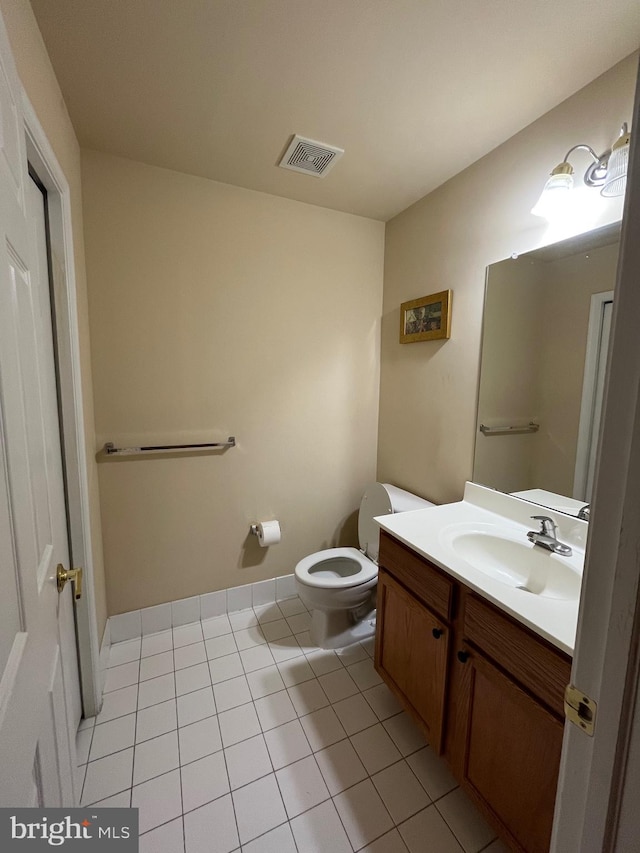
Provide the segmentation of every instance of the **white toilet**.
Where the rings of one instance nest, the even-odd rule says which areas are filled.
[[[298,595],[313,612],[310,632],[312,641],[321,648],[329,649],[342,648],[372,636],[375,632],[375,597],[378,571],[379,527],[373,519],[377,516],[434,506],[430,502],[389,484],[374,483],[366,489],[361,501],[358,522],[359,550],[352,547],[331,548],[314,553],[302,559],[295,567],[295,576]]]

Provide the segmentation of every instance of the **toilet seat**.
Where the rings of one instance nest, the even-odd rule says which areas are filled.
[[[295,568],[295,576],[302,584],[319,589],[343,589],[353,587],[369,582],[377,577],[378,568],[376,564],[356,548],[350,547],[337,547],[323,550],[312,554],[302,559]]]

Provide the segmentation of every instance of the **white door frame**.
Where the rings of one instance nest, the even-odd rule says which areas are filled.
[[[592,459],[597,449],[593,442],[594,422],[596,411],[596,398],[598,373],[603,347],[606,354],[609,337],[604,338],[604,306],[614,300],[614,290],[592,294],[590,304],[581,406],[577,444],[574,482],[572,496],[588,503],[587,488],[590,483],[589,473]],[[598,422],[601,417],[601,406],[598,415]],[[599,434],[599,425],[595,436]]]
[[[59,264],[54,263],[56,334],[59,368],[59,401],[62,412],[63,429],[62,440],[67,487],[70,540],[69,546],[74,566],[83,566],[83,598],[76,604],[76,623],[82,698],[84,717],[93,716],[99,711],[102,701],[102,686],[100,682],[100,648],[96,617],[90,520],[89,483],[86,454],[78,320],[70,194],[69,185],[28,97],[22,88],[22,102],[28,158],[48,192],[51,249]]]
[[[639,777],[640,759],[637,732],[640,721],[640,706],[636,704],[639,683],[640,627],[640,556],[640,278],[640,137],[640,85],[636,89],[627,194],[625,201],[603,415],[575,654],[572,672],[572,682],[598,705],[593,738],[569,723],[565,731],[551,853],[601,853],[605,851],[630,852],[624,839],[640,837],[640,811],[637,807],[637,791],[625,787]],[[635,800],[633,808],[625,808],[629,794]]]

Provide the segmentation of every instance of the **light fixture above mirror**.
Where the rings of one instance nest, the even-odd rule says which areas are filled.
[[[552,171],[535,206],[531,210],[532,214],[548,219],[553,218],[562,208],[573,188],[574,168],[567,160],[577,150],[586,150],[592,159],[583,177],[584,184],[588,187],[601,187],[600,194],[605,197],[622,196],[625,192],[630,143],[630,135],[627,124],[623,123],[619,137],[610,149],[598,155],[591,146],[581,143],[570,148],[563,160]]]

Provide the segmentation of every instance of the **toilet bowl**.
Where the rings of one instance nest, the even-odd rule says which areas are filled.
[[[342,648],[372,636],[375,632],[375,600],[378,570],[379,526],[373,519],[377,516],[434,506],[430,502],[389,484],[374,483],[365,490],[360,506],[358,521],[359,550],[353,547],[330,548],[316,552],[302,559],[295,567],[295,578],[298,595],[312,612],[310,633],[312,642],[324,649]]]

